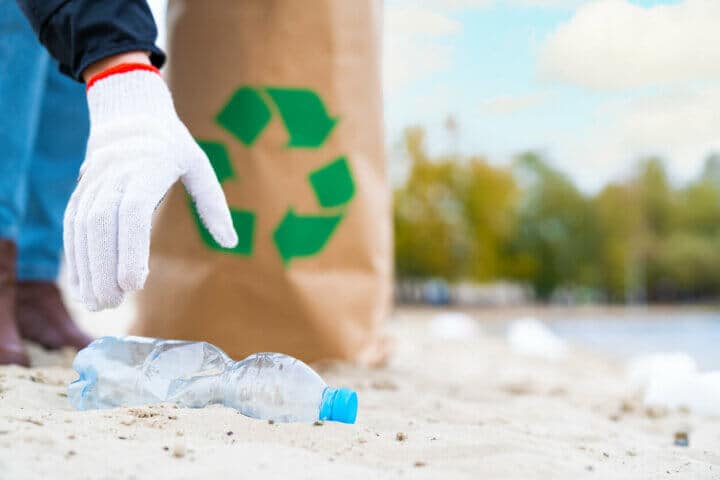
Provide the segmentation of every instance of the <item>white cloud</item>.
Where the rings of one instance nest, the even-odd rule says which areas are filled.
[[[599,0],[579,8],[573,18],[552,34],[543,47],[539,59],[539,70],[543,77],[597,89],[611,89],[661,84],[670,84],[694,80],[720,80],[720,29],[717,24],[720,19],[720,0],[686,0],[680,3],[646,8],[631,4],[628,0]]]
[[[578,6],[585,3],[588,3],[593,0],[513,0],[509,3],[520,6],[548,7],[567,8],[577,7]]]
[[[424,7],[417,5],[406,5],[393,8],[388,8],[385,13],[385,28],[388,33],[400,33],[408,35],[419,35],[442,36],[452,35],[460,32],[462,28],[461,24],[457,21],[440,12]]]
[[[452,68],[456,49],[453,40],[462,30],[462,23],[453,16],[464,10],[479,9],[502,4],[514,6],[553,7],[573,7],[590,0],[390,0],[385,4],[384,15],[384,36],[383,73],[385,90],[390,92],[413,81],[421,80],[430,75]]]
[[[720,85],[701,88],[674,88],[664,93],[615,102],[602,108],[597,112],[594,124],[589,130],[558,138],[553,142],[558,148],[552,152],[562,167],[571,172],[585,190],[596,190],[609,180],[630,174],[637,164],[639,158],[656,155],[666,160],[672,178],[680,182],[689,180],[699,172],[708,153],[720,150],[720,136],[718,128],[720,124]]]
[[[428,8],[443,10],[453,10],[468,9],[485,8],[494,4],[495,4],[495,0],[414,0],[412,3]]]
[[[535,93],[526,95],[501,95],[482,102],[481,108],[489,113],[500,114],[509,114],[536,107],[547,101],[550,97],[545,93]]]
[[[646,149],[652,146],[673,149],[685,149],[689,145],[720,144],[720,87],[715,86],[702,89],[674,91],[659,95],[638,99],[630,103],[629,108],[620,114],[621,121],[619,127],[625,135],[624,142],[632,149]]]
[[[386,90],[391,91],[411,81],[421,79],[433,73],[447,69],[452,65],[454,54],[454,47],[448,40],[462,30],[461,23],[444,14],[419,5],[402,5],[385,8],[383,75]]]
[[[414,0],[413,3],[432,8],[449,10],[476,9],[499,5],[514,6],[537,7],[562,8],[570,8],[593,0]]]

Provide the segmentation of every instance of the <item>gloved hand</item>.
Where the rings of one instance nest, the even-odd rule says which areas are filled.
[[[169,90],[156,69],[143,64],[119,65],[97,75],[88,82],[87,93],[91,125],[85,160],[80,170],[80,179],[67,208],[64,220],[64,242],[71,287],[76,297],[93,311],[119,305],[127,292],[142,288],[149,272],[148,263],[152,215],[170,187],[180,179],[195,202],[204,224],[219,244],[229,248],[235,246],[238,240],[224,194],[208,159],[176,114]]]

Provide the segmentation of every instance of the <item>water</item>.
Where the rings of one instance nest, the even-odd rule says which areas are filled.
[[[599,314],[589,317],[561,319],[547,323],[548,327],[559,336],[571,343],[624,358],[642,354],[665,352],[685,352],[694,358],[701,370],[720,370],[720,312],[710,311],[687,311],[668,309],[655,312],[650,311],[637,314]]]
[[[222,404],[236,409],[248,417],[283,422],[308,422],[324,420],[354,423],[357,409],[357,394],[349,389],[336,389],[328,387],[319,375],[304,363],[292,357],[277,353],[256,353],[236,363],[217,347],[204,342],[188,342],[135,337],[102,337],[79,352],[73,363],[73,367],[80,377],[68,387],[68,398],[74,407],[81,410],[171,402],[183,407],[198,408],[213,404]]]

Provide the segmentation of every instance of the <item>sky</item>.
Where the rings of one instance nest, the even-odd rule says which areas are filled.
[[[406,126],[421,126],[426,129],[428,149],[437,154],[449,152],[483,156],[495,164],[507,164],[518,153],[530,150],[542,153],[548,161],[569,174],[584,191],[594,192],[610,181],[621,180],[636,170],[638,159],[650,155],[663,157],[676,184],[697,176],[707,155],[720,147],[720,0],[386,0],[384,4],[383,79],[386,139],[392,182],[402,182],[408,166],[398,147]],[[150,0],[163,34],[163,0]],[[459,127],[453,135],[444,127],[451,116]]]
[[[397,161],[398,149],[393,147],[409,124],[425,126],[432,153],[456,152],[481,155],[498,164],[509,162],[516,153],[529,150],[541,152],[553,164],[570,175],[584,191],[596,191],[609,181],[624,179],[637,168],[637,159],[653,154],[664,158],[674,181],[680,184],[698,174],[708,153],[720,148],[720,0],[388,0],[385,5],[384,74],[386,133],[390,143],[391,173],[395,180],[402,179],[405,163]],[[451,135],[444,126],[451,115],[459,129]]]

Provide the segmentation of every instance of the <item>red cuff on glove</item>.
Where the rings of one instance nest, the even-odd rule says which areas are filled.
[[[86,91],[90,89],[96,82],[103,79],[116,74],[125,73],[132,71],[143,70],[155,73],[160,75],[160,71],[155,67],[151,65],[140,63],[123,63],[107,69],[94,75],[87,83]]]

